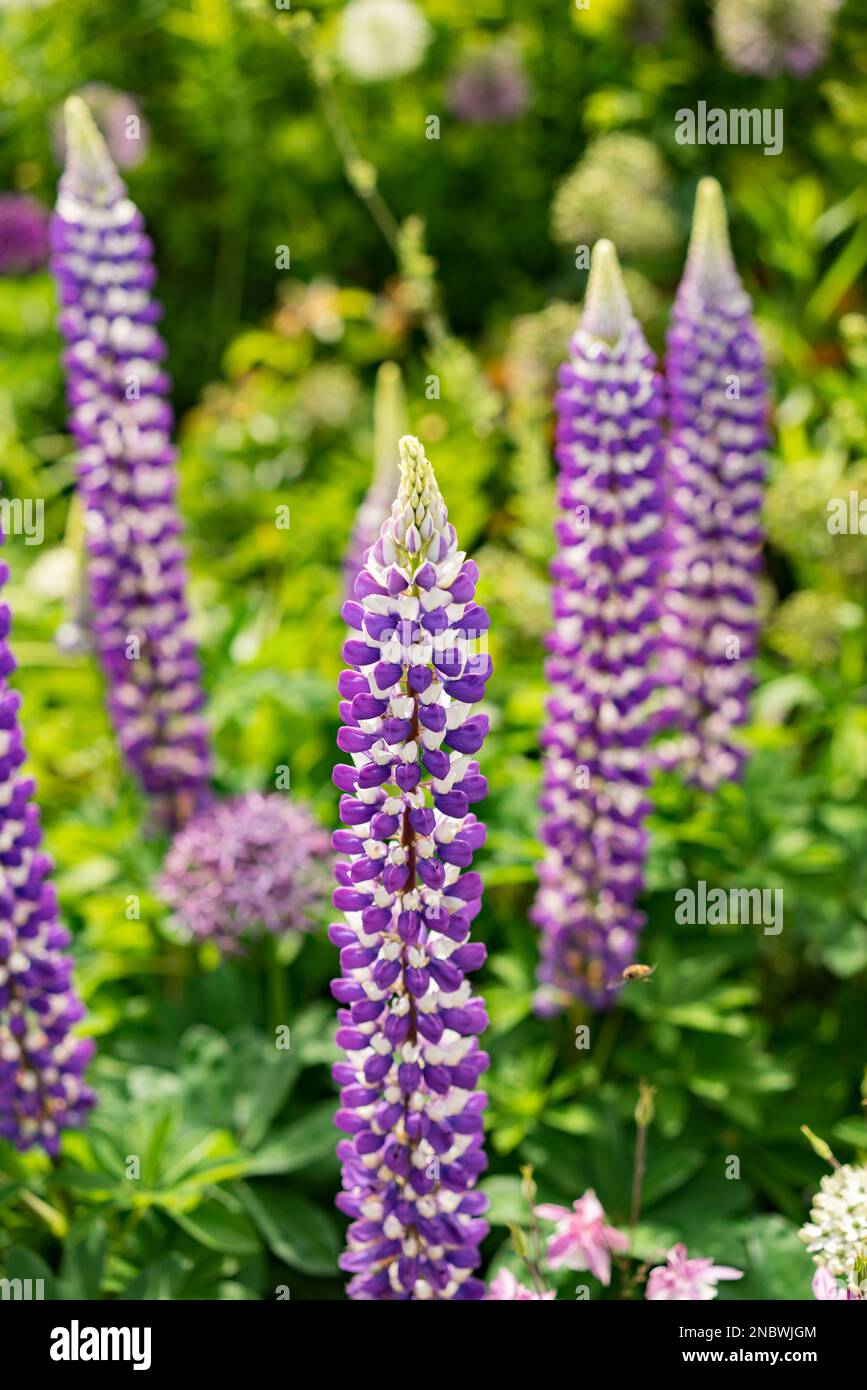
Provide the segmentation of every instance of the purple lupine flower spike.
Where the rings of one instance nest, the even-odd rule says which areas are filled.
[[[470,866],[486,832],[469,808],[484,798],[487,786],[476,761],[489,721],[472,708],[483,698],[492,663],[484,650],[489,617],[474,601],[478,567],[460,551],[430,464],[417,438],[400,441],[401,482],[397,497],[342,612],[353,632],[342,653],[349,667],[339,678],[342,724],[337,743],[352,761],[334,768],[344,829],[334,833],[333,847],[346,858],[337,863],[334,903],[347,919],[330,927],[330,939],[340,950],[341,976],[331,987],[340,1004],[337,1040],[347,1057],[333,1069],[342,1096],[335,1122],[349,1135],[338,1146],[344,1186],[336,1205],[352,1219],[341,1267],[352,1273],[350,1297],[376,1300],[482,1299],[486,1286],[475,1277],[487,1200],[474,1186],[487,1165],[482,1143],[485,1096],[475,1087],[489,1060],[477,1041],[487,1024],[484,1002],[473,995],[467,974],[484,963],[485,947],[470,940],[470,924],[480,908],[482,881]]]
[[[59,287],[71,429],[78,445],[77,467],[88,541],[90,590],[95,640],[108,686],[107,701],[125,759],[169,828],[182,822],[207,799],[210,773],[209,737],[199,712],[204,702],[196,647],[184,631],[187,618],[185,561],[179,538],[182,527],[176,505],[176,452],[171,442],[172,412],[166,397],[169,381],[161,366],[166,349],[155,325],[162,312],[150,293],[155,279],[151,241],[82,99],[74,97],[67,102],[67,159],[52,229],[54,270]]]
[[[632,960],[644,918],[634,905],[642,884],[649,772],[648,743],[658,724],[658,605],[656,592],[662,519],[662,387],[653,357],[630,307],[613,244],[601,240],[594,248],[583,315],[559,377],[555,457],[559,467],[557,553],[552,565],[554,628],[548,639],[549,720],[542,739],[545,756],[541,832],[545,850],[532,917],[542,931],[537,1004],[541,1012],[555,1012],[576,996],[599,1008],[611,1007],[624,969]]]
[[[767,443],[768,392],[761,350],[753,322],[749,299],[741,285],[730,249],[723,198],[719,183],[707,177],[699,183],[690,247],[669,330],[667,368],[671,423],[667,476],[667,572],[663,599],[667,673],[670,687],[678,693],[681,737],[663,747],[663,762],[678,762],[688,777],[709,790],[739,775],[745,756],[733,741],[733,729],[744,722],[753,681],[750,664],[756,645],[757,576],[761,565],[762,529],[760,519]]]
[[[58,1154],[62,1129],[80,1127],[95,1099],[82,1077],[93,1050],[93,1042],[75,1037],[70,1029],[85,1013],[70,983],[71,962],[65,951],[71,938],[58,921],[55,891],[48,878],[53,864],[40,847],[42,836],[33,780],[18,775],[25,756],[18,716],[20,696],[7,685],[15,664],[7,643],[10,624],[9,606],[0,603],[0,1136],[24,1151],[38,1144],[52,1157]],[[8,567],[0,560],[0,588],[7,581]]]

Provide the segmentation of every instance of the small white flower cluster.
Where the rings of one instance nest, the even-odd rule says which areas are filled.
[[[867,1261],[867,1165],[844,1165],[822,1178],[819,1192],[815,1195],[810,1214],[811,1219],[799,1232],[818,1266],[827,1268],[832,1274],[852,1279],[856,1273],[856,1263],[859,1259]]]

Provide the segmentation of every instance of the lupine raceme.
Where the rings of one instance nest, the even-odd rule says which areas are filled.
[[[196,647],[186,632],[185,561],[179,538],[182,527],[175,501],[176,473],[164,345],[156,327],[161,311],[151,292],[155,279],[151,242],[83,100],[74,96],[66,103],[67,157],[52,228],[53,266],[59,289],[71,431],[77,443],[77,471],[87,536],[89,585],[95,641],[107,685],[107,702],[126,762],[154,803],[161,823],[173,829],[208,799],[210,741],[200,713],[204,700]]]
[[[484,648],[488,616],[474,601],[478,567],[460,550],[431,466],[418,439],[400,440],[401,486],[377,541],[370,547],[342,615],[355,634],[345,644],[339,746],[352,760],[335,768],[343,825],[332,841],[340,855],[334,903],[346,920],[329,928],[331,942],[340,949],[341,976],[331,986],[340,1006],[337,1042],[347,1055],[333,1070],[341,1091],[336,1123],[347,1135],[338,1146],[344,1186],[336,1204],[351,1220],[342,1267],[352,1274],[348,1293],[357,1300],[483,1299],[486,1286],[475,1277],[487,1200],[474,1186],[486,1163],[483,1147],[484,1094],[475,1088],[489,1061],[477,1038],[487,1025],[484,1003],[472,991],[468,975],[485,961],[485,946],[470,940],[471,923],[480,908],[482,880],[470,867],[486,833],[470,808],[487,794],[476,756],[488,731],[488,718],[476,712],[492,668]]]
[[[699,186],[687,263],[676,299],[667,343],[667,374],[671,427],[666,486],[668,507],[663,621],[668,686],[675,698],[680,736],[660,749],[663,762],[678,763],[689,779],[710,790],[739,774],[745,757],[732,738],[735,727],[745,721],[752,678],[750,662],[756,643],[757,574],[761,563],[762,529],[760,519],[767,442],[768,395],[761,350],[752,319],[750,303],[736,271],[729,242],[722,192],[716,180],[703,179]]]
[[[613,244],[601,240],[594,248],[584,310],[559,377],[555,455],[558,468],[557,552],[551,567],[554,623],[546,668],[550,691],[547,726],[542,737],[544,755],[541,835],[546,848],[532,917],[542,931],[537,1008],[553,1013],[577,996],[599,1008],[610,1007],[624,968],[631,962],[644,917],[634,905],[642,884],[650,741],[662,716],[658,704],[658,581],[663,512],[662,384],[644,336],[630,308]]]
[[[61,1131],[81,1126],[95,1099],[82,1077],[93,1050],[93,1042],[76,1037],[71,1030],[85,1012],[71,984],[71,961],[66,952],[70,937],[58,920],[55,891],[49,879],[52,863],[41,847],[42,836],[33,780],[18,774],[25,757],[19,718],[20,697],[7,683],[16,666],[7,642],[11,618],[8,605],[0,604],[0,875],[0,1135],[23,1150],[39,1145],[54,1158],[59,1152]],[[8,567],[0,560],[0,589],[8,579]]]

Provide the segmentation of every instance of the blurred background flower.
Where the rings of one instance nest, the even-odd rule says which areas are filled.
[[[859,1275],[863,1276],[863,1267],[867,1259],[867,1166],[838,1163],[833,1172],[825,1174],[821,1179],[819,1192],[814,1195],[809,1221],[801,1229],[800,1236],[813,1256],[816,1265],[834,1275],[854,1282]]]
[[[81,87],[77,93],[86,103],[103,136],[114,163],[121,169],[133,169],[146,158],[150,144],[150,126],[143,116],[138,100],[131,93],[117,90],[104,82],[90,82]],[[57,160],[62,165],[65,161],[65,132],[62,112],[57,112],[54,123],[54,135]]]
[[[217,802],[189,821],[172,842],[157,886],[183,927],[198,943],[211,942],[224,954],[238,953],[255,936],[265,931],[276,936],[308,930],[327,886],[328,835],[304,809],[281,794],[251,792],[230,800]]]
[[[469,124],[502,124],[515,120],[525,112],[530,102],[530,88],[519,50],[509,40],[501,40],[477,51],[464,54],[454,68],[447,84],[446,105],[457,119]]]
[[[714,0],[714,28],[718,47],[726,63],[735,71],[770,77],[786,72],[799,77],[805,77],[825,59],[834,18],[842,0]]]
[[[29,274],[45,265],[48,255],[48,229],[49,215],[46,209],[32,197],[15,193],[0,194],[0,275]]]
[[[377,81],[407,74],[419,66],[432,36],[431,30],[420,9],[409,0],[349,0],[339,16],[338,55],[345,70],[359,81]]]
[[[592,245],[600,237],[614,240],[622,256],[663,255],[676,244],[680,236],[679,226],[670,204],[670,177],[662,156],[656,146],[644,137],[633,133],[617,132],[601,136],[591,143],[583,157],[557,188],[551,208],[551,234],[560,243]]]
[[[799,590],[782,601],[771,616],[766,633],[768,644],[795,666],[810,670],[831,666],[840,659],[842,635],[847,631],[858,628],[864,617],[863,609],[837,595],[819,591]]]

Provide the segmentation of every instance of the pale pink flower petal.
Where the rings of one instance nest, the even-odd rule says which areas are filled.
[[[535,1208],[535,1214],[543,1219],[556,1221],[556,1231],[548,1240],[546,1252],[548,1263],[552,1269],[564,1267],[576,1270],[588,1270],[606,1286],[611,1281],[611,1251],[625,1250],[629,1244],[628,1236],[605,1224],[605,1212],[593,1189],[588,1189],[582,1198],[575,1201],[572,1210],[552,1204],[544,1204]]]
[[[689,1259],[685,1245],[678,1243],[668,1251],[666,1265],[656,1267],[651,1271],[647,1281],[645,1296],[648,1301],[709,1301],[717,1296],[716,1282],[721,1279],[738,1279],[743,1277],[743,1272],[729,1266],[717,1266],[709,1259]]]
[[[521,1284],[512,1272],[504,1268],[499,1271],[489,1286],[485,1301],[548,1301],[556,1298],[553,1290],[539,1293]]]
[[[534,1207],[534,1214],[541,1218],[554,1221],[558,1221],[562,1219],[571,1217],[571,1212],[569,1208],[554,1204],[542,1204]]]

